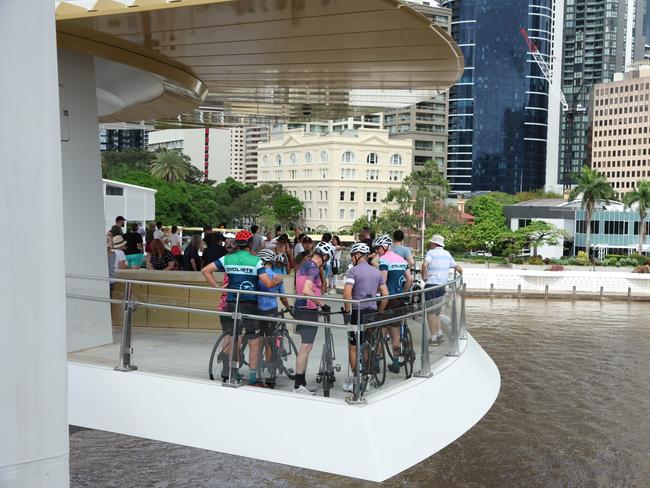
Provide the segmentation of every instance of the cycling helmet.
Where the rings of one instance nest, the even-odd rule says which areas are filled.
[[[237,232],[235,236],[235,240],[238,246],[248,245],[250,241],[253,237],[253,234],[249,231],[244,229]]]
[[[263,263],[274,263],[276,258],[276,255],[274,251],[270,249],[260,249],[262,250],[258,251],[257,256]]]
[[[350,254],[353,255],[359,253],[365,255],[369,255],[370,253],[370,249],[368,245],[366,243],[362,242],[358,242],[353,244],[350,250]]]
[[[382,247],[386,248],[391,245],[392,245],[392,240],[389,235],[380,235],[375,238],[372,243],[372,247],[374,248],[378,247]]]
[[[286,267],[288,264],[288,258],[286,254],[282,253],[281,253],[277,255],[276,260],[277,264],[283,267]]]
[[[335,250],[334,246],[329,243],[325,242],[319,242],[314,248],[314,253],[320,254],[322,256],[327,256],[331,262],[333,259]]]

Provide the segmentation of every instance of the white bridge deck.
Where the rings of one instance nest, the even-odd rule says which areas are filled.
[[[291,393],[292,382],[284,377],[275,390],[250,387],[228,388],[208,379],[208,358],[218,332],[171,329],[133,328],[133,362],[140,369],[126,373],[113,371],[118,356],[120,328],[115,328],[113,344],[69,354],[69,422],[75,425],[147,438],[375,481],[382,481],[429,457],[465,433],[487,412],[497,397],[500,386],[499,372],[493,361],[471,337],[460,341],[461,356],[447,358],[448,345],[431,347],[433,377],[405,379],[388,371],[384,387],[369,390],[364,405],[350,405],[345,402],[341,384],[347,373],[347,347],[344,330],[334,330],[337,358],[341,369],[330,398],[324,398],[320,389],[315,397]],[[324,332],[319,331],[307,373],[307,383],[314,387]],[[400,450],[385,438],[385,432],[400,431]],[[411,324],[415,345],[420,343],[418,328]],[[414,370],[419,370],[419,350]],[[442,422],[432,422],[433,412]],[[344,436],[355,441],[341,443]]]

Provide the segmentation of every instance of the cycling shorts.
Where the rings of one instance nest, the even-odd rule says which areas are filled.
[[[318,330],[318,326],[316,326],[305,324],[298,324],[296,327],[296,331],[301,337],[302,344],[313,344]],[[318,309],[313,309],[295,308],[295,316],[296,320],[305,320],[317,323],[319,315]]]
[[[378,320],[377,314],[377,310],[371,309],[362,309],[360,316],[361,320],[360,324],[366,323],[372,321]],[[357,333],[354,331],[349,331],[348,334],[348,341],[350,345],[357,346]],[[350,323],[354,325],[358,325],[359,315],[359,311],[353,309],[351,313],[350,319]],[[372,332],[373,328],[370,328],[365,331],[361,331],[360,336],[361,343],[365,342],[366,334]]]
[[[241,332],[243,326],[243,330],[248,339],[254,339],[261,336],[261,328],[262,324],[257,319],[244,318],[237,324],[238,332],[237,330],[238,336]],[[257,305],[257,301],[253,302],[240,302],[239,307],[239,312],[245,314],[258,315],[259,311]],[[230,335],[233,333],[234,321],[231,316],[221,316],[222,329],[225,334]],[[226,311],[230,313],[234,312],[235,308],[235,302],[227,302]]]

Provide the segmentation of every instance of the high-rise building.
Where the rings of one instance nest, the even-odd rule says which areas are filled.
[[[650,136],[649,132],[650,94],[650,65],[621,74],[615,74],[613,82],[597,84],[594,89],[592,115],[591,166],[605,175],[619,195],[632,191],[638,181],[650,178]]]
[[[573,125],[567,124],[567,117],[562,117],[562,126],[557,183],[563,183],[565,171],[569,180],[571,173],[579,171],[580,167],[588,163],[588,139],[590,123],[589,113],[586,109],[590,107],[592,89],[596,84],[613,80],[614,73],[624,71],[626,67],[644,59],[646,47],[645,32],[646,0],[567,0],[565,5],[562,87],[573,115]],[[578,104],[584,109],[578,111]]]
[[[465,70],[459,82],[449,91],[449,127],[447,175],[453,193],[487,190],[496,190],[511,193],[543,187],[545,182],[547,143],[548,84],[527,48],[519,30],[525,28],[543,56],[550,61],[553,54],[552,49],[557,2],[553,0],[530,0],[523,2],[500,0],[447,0],[442,5],[452,9],[452,35],[463,52],[465,60]]]
[[[270,138],[270,128],[266,126],[239,126],[230,128],[230,177],[242,183],[253,184],[257,184],[257,168],[258,164],[257,147],[261,142],[267,142]]]
[[[120,151],[130,149],[147,149],[148,135],[149,129],[122,129],[104,128],[100,126],[99,135],[100,151]]]
[[[204,178],[218,182],[223,182],[230,174],[229,160],[230,132],[226,129],[203,128],[199,129],[168,129],[149,132],[149,139],[148,150],[153,151],[160,149],[177,150],[189,157],[192,165],[204,173]]]

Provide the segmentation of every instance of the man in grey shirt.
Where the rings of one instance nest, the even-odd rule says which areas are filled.
[[[398,229],[393,234],[393,245],[391,246],[391,250],[406,260],[410,269],[414,268],[414,260],[411,249],[403,245],[402,243],[404,239],[404,233]]]
[[[250,230],[253,235],[251,246],[251,254],[256,255],[258,251],[264,248],[264,237],[258,233],[259,227],[256,225],[252,225]]]

